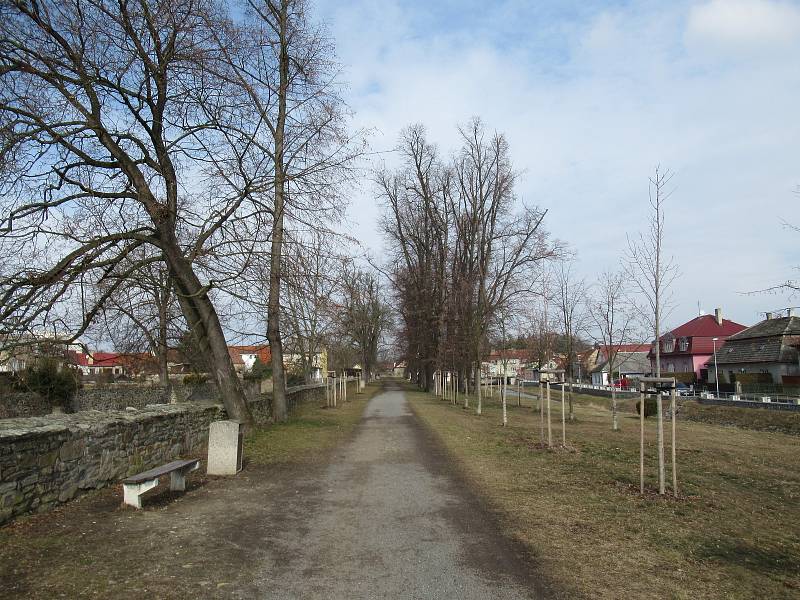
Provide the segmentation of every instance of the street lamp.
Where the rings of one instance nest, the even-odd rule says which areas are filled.
[[[716,337],[712,338],[714,358],[715,373],[716,393],[716,397],[719,398],[719,382],[717,365],[716,342],[719,339]]]

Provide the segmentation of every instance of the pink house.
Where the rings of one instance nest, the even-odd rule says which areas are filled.
[[[714,346],[719,351],[727,338],[745,329],[745,326],[723,318],[721,309],[717,308],[714,315],[701,315],[660,337],[661,367],[662,375],[694,372],[697,380],[707,380],[706,362],[713,358]],[[655,345],[649,355],[654,374],[655,372]]]

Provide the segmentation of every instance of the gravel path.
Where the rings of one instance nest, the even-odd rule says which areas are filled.
[[[262,559],[265,567],[253,583],[270,598],[449,598],[468,599],[541,597],[525,566],[529,564],[513,544],[498,534],[492,518],[482,509],[469,490],[451,472],[441,450],[410,411],[402,391],[385,391],[371,400],[355,438],[338,452],[324,472],[303,486],[304,519],[287,519],[272,534]]]
[[[235,477],[190,476],[186,494],[149,497],[142,512],[122,507],[119,486],[89,494],[57,510],[22,520],[3,532],[0,541],[0,598],[50,599],[55,598],[206,599],[450,599],[527,598],[548,596],[532,573],[535,563],[518,547],[498,533],[497,523],[459,478],[438,443],[410,411],[402,391],[389,389],[370,400],[353,438],[311,465],[249,466]]]

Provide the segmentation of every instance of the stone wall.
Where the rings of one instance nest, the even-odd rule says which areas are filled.
[[[59,503],[67,502],[82,491],[115,483],[127,476],[165,463],[179,457],[201,452],[207,443],[209,426],[212,421],[226,418],[224,408],[218,404],[183,402],[176,404],[156,404],[137,410],[86,411],[68,414],[0,420],[0,524],[24,513],[45,510]],[[287,389],[287,396],[290,412],[304,402],[324,402],[325,389],[320,384]],[[257,423],[269,423],[271,412],[271,396],[263,394],[250,400],[249,404]],[[132,403],[131,398],[117,401],[119,405]],[[355,381],[347,392],[355,394]],[[101,402],[96,395],[93,402]]]
[[[170,392],[166,386],[118,383],[104,385],[88,385],[78,390],[72,402],[72,412],[78,412],[92,410],[106,411],[111,410],[124,410],[129,407],[141,409],[150,404],[170,404]]]
[[[95,411],[0,421],[0,524],[30,511],[40,511],[71,499],[83,490],[102,487],[130,475],[200,450],[206,444],[209,423],[224,417],[223,407],[216,405],[181,404],[152,406],[140,411]]]
[[[42,397],[35,393],[29,392],[12,392],[0,394],[0,419],[22,418],[49,414],[52,410],[50,406]]]

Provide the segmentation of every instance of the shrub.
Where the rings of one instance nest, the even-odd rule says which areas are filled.
[[[260,381],[266,379],[270,379],[272,376],[272,367],[264,363],[257,357],[251,369],[245,373],[244,378],[246,380],[251,380]]]
[[[645,418],[652,416],[657,414],[657,402],[655,398],[651,397],[645,397]],[[637,415],[641,414],[640,409],[641,400],[636,402],[636,409]]]
[[[303,375],[298,373],[292,372],[288,372],[286,375],[286,386],[291,387],[303,385],[306,383]]]
[[[66,367],[59,369],[58,363],[52,359],[42,359],[35,366],[29,367],[24,372],[23,379],[25,387],[31,391],[38,393],[52,407],[59,406],[64,407],[70,402],[78,388],[77,378],[74,372]]]
[[[201,385],[207,382],[208,378],[206,374],[202,373],[192,373],[185,376],[183,380],[184,385],[193,386]]]

